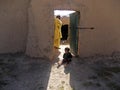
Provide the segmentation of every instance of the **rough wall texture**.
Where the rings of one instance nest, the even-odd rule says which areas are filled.
[[[54,33],[53,34],[54,27],[53,29],[54,23],[53,25],[54,21],[53,23],[54,17],[54,11],[52,10],[52,6],[47,2],[49,1],[43,0],[44,1],[36,0],[32,0],[31,3],[30,7],[29,8],[29,31],[28,38],[27,47],[26,54],[27,54],[34,57],[46,57],[50,56],[51,52],[52,52],[53,40],[53,35]]]
[[[0,53],[16,52],[25,51],[26,49],[26,54],[36,57],[47,57],[51,55],[53,44],[54,26],[53,22],[54,18],[54,10],[56,9],[60,9],[73,10],[80,11],[81,15],[80,20],[80,26],[83,27],[87,27],[91,26],[95,27],[95,30],[91,31],[92,30],[80,30],[79,33],[79,52],[80,56],[86,56],[91,55],[97,53],[108,54],[114,51],[120,51],[120,37],[119,39],[120,31],[120,17],[119,19],[120,14],[119,9],[120,11],[120,7],[119,5],[120,1],[118,0],[104,0],[104,2],[99,0],[54,0],[50,1],[46,0],[4,0],[0,1],[0,49]],[[30,5],[29,5],[29,1],[31,1]],[[28,37],[27,39],[27,35],[28,33]]]
[[[69,17],[64,16],[64,17],[61,18],[61,19],[63,25],[68,24],[69,26],[70,22]]]
[[[91,31],[92,30],[80,30],[79,33],[79,52],[80,56],[85,56],[92,55],[97,53],[108,54],[113,52],[114,51],[120,50],[120,41],[119,37],[120,31],[119,32],[120,26],[120,17],[119,19],[120,13],[119,14],[120,7],[119,5],[120,1],[118,0],[104,0],[104,2],[99,0],[89,0],[91,1],[85,0],[58,0],[53,0],[49,2],[48,0],[41,0],[43,1],[37,0],[32,0],[31,5],[31,6],[29,9],[29,20],[30,18],[29,25],[29,32],[27,45],[27,49],[26,53],[30,55],[37,56],[48,56],[51,54],[53,43],[53,16],[54,18],[53,12],[54,10],[59,9],[73,10],[80,11],[81,15],[80,20],[80,26],[83,27],[91,27],[91,26],[95,27],[95,30]]]
[[[28,0],[0,0],[0,53],[8,53],[23,52],[25,51],[27,36],[28,25],[27,24],[27,14]]]
[[[119,4],[120,2],[119,0],[104,0],[104,2],[99,0],[89,0],[91,1],[85,0],[84,3],[86,7],[82,12],[81,10],[81,25],[79,26],[88,26],[86,27],[93,26],[95,28],[92,32],[92,30],[80,30],[80,55],[82,56],[86,56],[91,55],[97,53],[105,54],[109,54],[115,51],[120,51],[120,37],[119,39],[120,31],[120,10],[119,12],[120,8]]]
[[[29,21],[29,34],[28,34],[27,50],[26,50],[26,54],[30,55],[30,56],[33,56],[33,57],[43,57],[44,56],[44,57],[48,57],[51,56],[52,53],[52,47],[53,47],[53,36],[54,36],[54,21],[53,20],[54,20],[54,11],[55,9],[71,9],[70,7],[71,7],[72,4],[70,4],[70,7],[70,8],[68,3],[72,3],[68,1],[63,1],[63,0],[61,1],[59,0],[59,1],[58,0],[54,0],[49,2],[48,0],[42,0],[40,1],[40,0],[31,0],[31,4],[29,8],[29,19],[30,21]],[[72,6],[73,8],[72,8],[73,10],[76,9],[76,6],[77,8],[82,6],[80,6],[80,4],[79,5],[74,4],[74,6]]]

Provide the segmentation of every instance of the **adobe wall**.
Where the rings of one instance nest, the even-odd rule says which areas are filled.
[[[80,39],[79,37],[80,43],[80,55],[83,56],[87,56],[92,55],[97,53],[97,54],[101,53],[102,54],[110,54],[115,51],[120,51],[120,18],[120,4],[119,6],[120,1],[118,0],[104,0],[104,2],[99,0],[91,0],[89,1],[87,0],[83,3],[86,5],[86,9],[82,12],[81,13],[81,22],[80,26],[84,26],[87,27],[92,26],[96,29],[92,30],[80,30]]]
[[[26,47],[27,34],[28,32],[27,33],[28,27],[28,17],[27,19],[28,12],[27,7],[28,9],[28,0],[0,0],[0,53],[9,53],[24,52]]]
[[[53,41],[53,36],[54,34],[53,29],[54,31],[53,24],[53,16],[54,18],[53,11],[56,9],[64,9],[80,11],[81,15],[80,22],[80,26],[83,27],[89,27],[93,26],[95,28],[92,32],[92,30],[79,30],[79,52],[80,56],[87,56],[92,55],[97,53],[108,54],[112,53],[114,51],[120,51],[120,39],[119,37],[120,33],[119,28],[120,30],[120,17],[119,19],[120,14],[119,9],[120,11],[120,7],[119,5],[120,1],[118,0],[104,0],[104,2],[99,0],[89,0],[91,1],[85,0],[66,0],[68,1],[62,0],[54,0],[50,1],[46,0],[32,0],[31,3],[31,5],[29,9],[29,32],[27,45],[27,49],[26,54],[38,57],[40,56],[44,56],[46,57],[52,54],[51,51],[52,51]]]
[[[6,53],[13,52],[11,53],[18,52],[22,52],[26,50],[26,54],[37,57],[47,57],[51,55],[52,53],[54,29],[53,25],[54,15],[54,10],[57,9],[65,9],[76,10],[81,12],[80,25],[82,27],[87,27],[91,26],[95,27],[95,30],[79,30],[79,46],[80,56],[87,56],[92,55],[96,53],[109,54],[113,52],[114,51],[120,51],[120,41],[119,37],[120,33],[120,17],[119,19],[120,14],[119,9],[120,11],[120,7],[119,5],[120,1],[118,0],[106,0],[102,1],[90,0],[92,1],[84,0],[80,0],[82,1],[76,0],[70,0],[66,1],[62,0],[53,0],[50,2],[47,0],[3,0],[1,1],[0,2],[0,38],[0,53]],[[29,6],[29,1],[31,1],[31,3]]]
[[[80,22],[79,26],[82,27],[93,27],[96,29],[92,30],[79,30],[79,55],[82,56],[88,56],[96,54],[110,54],[115,51],[120,51],[120,37],[119,39],[120,31],[120,17],[119,19],[120,14],[119,9],[120,11],[120,7],[119,5],[120,1],[116,0],[117,1],[111,0],[104,0],[104,2],[99,0],[100,1],[94,0],[89,0],[91,1],[85,0],[80,0],[82,1],[76,0],[70,0],[69,2],[65,1],[67,2],[62,3],[62,1],[60,2],[56,2],[59,3],[55,5],[54,8],[63,9],[70,9],[80,11],[81,16],[80,18]]]
[[[53,29],[54,23],[53,25],[54,21],[53,22],[54,18],[54,10],[53,12],[52,7],[47,0],[31,0],[31,3],[29,9],[28,8],[29,14],[29,27],[28,38],[27,45],[26,54],[31,56],[34,57],[49,57],[52,53],[53,42],[53,38],[54,32],[53,33],[54,27]]]
[[[69,2],[54,0],[50,2],[47,0],[31,0],[31,3],[29,9],[28,8],[29,14],[29,29],[27,45],[26,54],[34,57],[50,57],[53,53],[53,45],[54,29],[54,10],[57,9],[70,9],[68,5],[66,4]],[[77,7],[79,7],[78,4]],[[76,7],[77,6],[73,7],[76,8]]]

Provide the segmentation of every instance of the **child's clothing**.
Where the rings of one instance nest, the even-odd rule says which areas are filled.
[[[68,53],[64,53],[62,62],[60,64],[59,62],[57,67],[58,68],[63,64],[69,64],[72,60],[71,61],[72,56],[70,52],[66,52]]]
[[[70,52],[66,53],[64,53],[63,58],[62,64],[66,64],[65,63],[69,64],[71,61],[72,56]]]

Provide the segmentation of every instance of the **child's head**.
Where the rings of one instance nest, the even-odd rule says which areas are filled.
[[[65,52],[69,52],[70,50],[70,48],[66,47],[65,50]]]

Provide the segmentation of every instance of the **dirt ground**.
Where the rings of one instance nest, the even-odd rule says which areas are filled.
[[[59,59],[55,59],[52,63],[48,58],[32,58],[20,53],[14,54],[1,54],[0,57],[0,90],[120,90],[120,52],[114,52],[113,54],[108,56],[106,55],[96,55],[88,57],[80,58],[81,57],[74,58],[76,57],[73,58],[71,64],[66,67],[62,66],[58,68],[56,63],[58,60]]]

